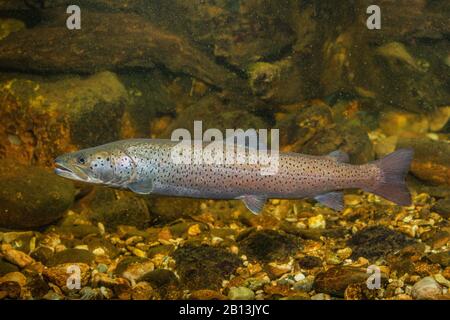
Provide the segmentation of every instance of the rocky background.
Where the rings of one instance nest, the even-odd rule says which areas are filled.
[[[202,0],[83,0],[0,0],[0,219],[0,299],[410,299],[449,299],[450,275],[450,152],[448,119],[450,115],[450,3],[442,0],[352,0],[336,5],[336,1]],[[375,196],[354,190],[345,195],[346,209],[340,213],[322,207],[313,201],[271,201],[260,216],[251,215],[240,202],[140,197],[127,192],[74,184],[52,174],[52,160],[59,154],[120,139],[135,137],[169,137],[174,128],[191,128],[194,120],[203,120],[204,128],[280,128],[282,150],[320,155],[338,149],[348,152],[353,163],[365,163],[407,145],[416,151],[408,182],[415,198],[412,207],[397,207]],[[66,28],[66,5],[78,3],[82,10],[82,30],[71,31]],[[366,29],[366,7],[377,3],[382,9],[382,30]],[[82,272],[82,289],[70,290],[67,286],[67,267],[76,264]],[[382,278],[380,289],[370,290],[366,285],[368,265],[378,265]]]

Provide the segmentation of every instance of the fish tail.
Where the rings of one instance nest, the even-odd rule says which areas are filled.
[[[413,149],[400,149],[388,155],[383,158],[372,163],[380,169],[381,173],[376,180],[375,184],[368,188],[364,188],[364,190],[383,197],[399,205],[407,206],[411,204],[411,196],[405,182],[405,178],[409,170],[413,155]]]

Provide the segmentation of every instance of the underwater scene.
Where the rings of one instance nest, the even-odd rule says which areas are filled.
[[[82,0],[0,0],[0,300],[429,300],[450,300],[450,1],[439,0]],[[187,149],[177,149],[185,140]]]

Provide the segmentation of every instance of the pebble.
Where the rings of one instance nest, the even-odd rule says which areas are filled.
[[[134,263],[129,265],[121,275],[123,277],[133,283],[143,276],[144,275],[154,270],[154,266],[153,262],[149,261],[144,261],[146,262],[138,263]]]
[[[311,291],[314,283],[314,276],[308,276],[301,280],[299,280],[294,284],[293,289],[299,291],[307,292]]]
[[[153,295],[153,289],[151,285],[149,283],[145,282],[138,282],[133,288],[132,295],[132,299],[135,300],[150,300]]]
[[[311,295],[311,300],[329,300],[332,298],[327,294],[321,293],[317,293],[319,294],[316,294],[312,296]]]
[[[357,195],[352,194],[348,194],[344,196],[344,199],[345,205],[350,206],[354,206],[359,204],[360,202],[361,204],[361,197]]]
[[[228,294],[228,298],[232,300],[252,300],[255,298],[255,294],[251,289],[244,287],[231,287]]]
[[[326,222],[322,214],[321,214],[308,218],[308,227],[311,229],[324,229],[326,226]]]
[[[306,278],[304,274],[302,273],[297,273],[294,277],[295,281],[301,281],[305,279]]]
[[[81,276],[81,287],[85,286],[88,282],[89,278],[89,265],[82,263],[65,263],[67,264],[62,264],[54,267],[48,268],[43,271],[43,276],[49,281],[57,285],[58,287],[63,288],[67,286],[67,281],[71,275],[68,271],[75,266],[79,267]]]
[[[448,288],[450,288],[450,281],[445,278],[442,274],[436,274],[435,273],[434,278],[439,284],[444,286]]]
[[[194,224],[189,227],[187,232],[189,236],[196,236],[200,234],[201,232],[200,225],[198,224]]]
[[[146,258],[147,257],[147,253],[139,249],[135,248],[130,248],[130,250],[134,255],[142,258]]]
[[[18,272],[12,272],[0,277],[0,284],[6,282],[14,282],[18,283],[21,287],[24,287],[26,285],[27,281],[27,279],[22,273]]]
[[[441,294],[442,296],[442,289],[441,287],[436,281],[433,277],[429,276],[422,279],[413,286],[412,291],[412,295],[415,299],[420,300],[431,300],[438,299]]]
[[[11,245],[7,244],[3,244],[1,247],[1,251],[3,254],[5,259],[10,262],[20,267],[21,268],[23,268],[35,262],[33,258],[32,258],[28,255],[20,251],[13,249]]]
[[[106,264],[100,263],[102,264],[98,264],[97,267],[97,271],[101,273],[106,273],[108,270],[108,266]]]

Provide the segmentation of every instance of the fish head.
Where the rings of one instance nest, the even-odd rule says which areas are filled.
[[[106,150],[91,148],[65,154],[60,156],[55,159],[55,173],[60,176],[73,180],[95,184],[109,185],[114,179],[115,172],[114,165],[111,153]]]

